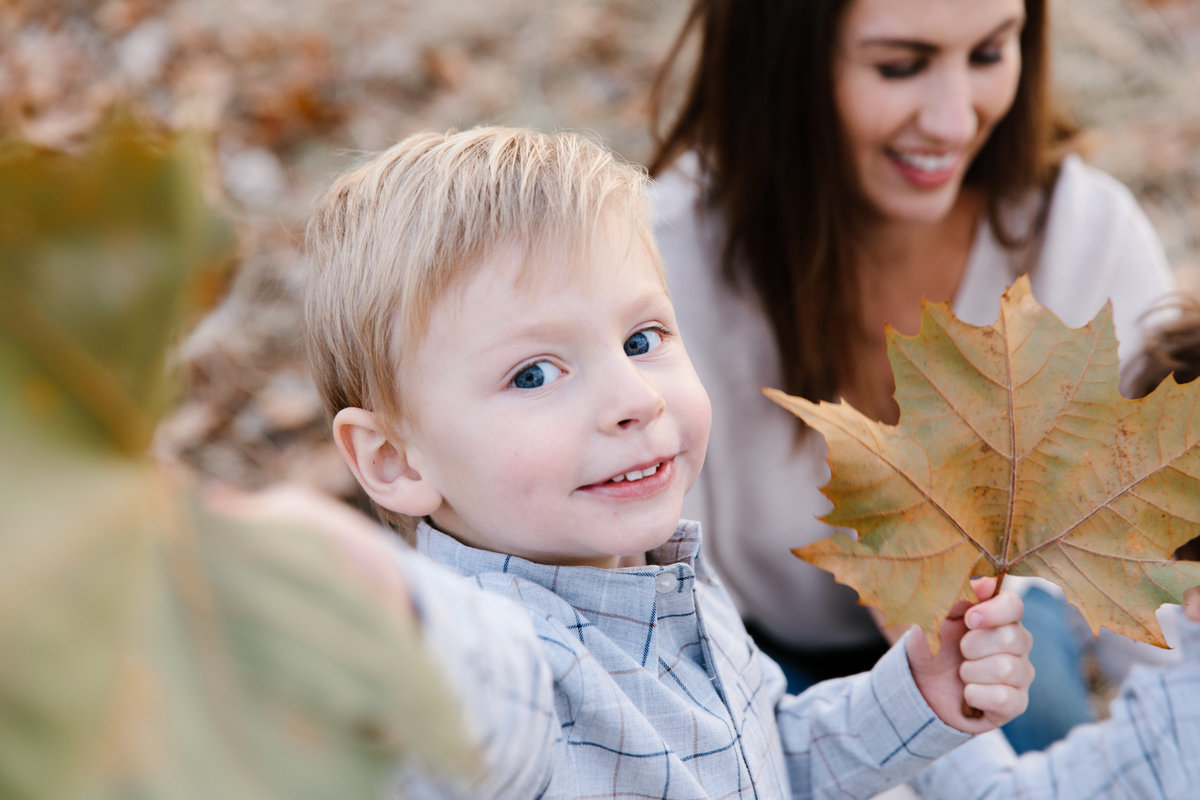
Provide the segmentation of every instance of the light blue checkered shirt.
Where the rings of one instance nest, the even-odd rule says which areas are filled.
[[[649,555],[649,566],[616,570],[550,566],[468,547],[424,524],[418,531],[417,549],[450,571],[408,554],[401,558],[428,639],[465,711],[465,721],[479,744],[485,774],[469,786],[430,781],[412,769],[401,772],[402,797],[534,798],[865,798],[911,777],[924,798],[1018,798],[1200,797],[1173,793],[1171,787],[1200,768],[1200,667],[1155,671],[1151,688],[1133,691],[1134,723],[1124,709],[1121,725],[1094,726],[1055,755],[1016,759],[999,733],[985,735],[954,751],[971,737],[942,723],[923,700],[911,677],[903,645],[893,647],[871,672],[820,684],[799,696],[786,695],[780,669],[754,646],[730,598],[701,557],[699,525],[683,521],[670,541]]]

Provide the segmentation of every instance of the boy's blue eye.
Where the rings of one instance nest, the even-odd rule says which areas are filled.
[[[529,389],[538,388],[555,380],[562,375],[562,370],[548,361],[540,361],[528,365],[521,369],[513,378],[511,382],[512,386],[519,389]]]
[[[652,328],[636,332],[624,342],[624,353],[629,356],[635,356],[644,354],[658,347],[663,341],[662,332]]]

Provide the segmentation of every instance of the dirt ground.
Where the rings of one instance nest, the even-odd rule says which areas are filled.
[[[179,355],[189,381],[181,408],[162,430],[160,450],[208,475],[249,487],[280,479],[301,480],[348,497],[352,482],[333,451],[301,358],[297,304],[300,237],[311,201],[326,181],[364,151],[375,151],[418,129],[444,129],[486,122],[591,130],[630,160],[644,161],[650,151],[645,102],[652,78],[687,9],[684,0],[38,0],[0,0],[0,117],[33,140],[66,148],[81,141],[115,103],[130,99],[165,124],[202,131],[211,144],[211,183],[239,228],[238,272],[227,298],[184,342]],[[1195,0],[1054,0],[1056,80],[1068,111],[1092,131],[1090,159],[1131,186],[1145,207],[1184,286],[1200,292],[1200,4]]]

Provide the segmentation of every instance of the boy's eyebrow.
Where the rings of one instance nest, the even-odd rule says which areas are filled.
[[[485,354],[506,348],[519,345],[526,340],[537,340],[564,334],[578,327],[576,318],[564,316],[560,318],[528,320],[514,319],[493,338],[478,348],[476,352]],[[634,310],[630,316],[658,317],[664,311],[673,313],[673,305],[663,288],[647,289],[647,291],[629,303],[629,308]]]
[[[939,48],[927,42],[900,38],[874,37],[860,40],[859,45],[865,47],[884,47],[905,49],[914,51],[922,55],[931,55],[937,52]],[[1004,22],[980,39],[980,43],[986,42],[999,36],[1020,24],[1022,17],[1014,16]]]

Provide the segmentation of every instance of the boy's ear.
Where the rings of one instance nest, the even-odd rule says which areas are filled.
[[[422,517],[433,513],[441,504],[443,499],[439,491],[410,464],[403,447],[389,440],[382,430],[373,413],[360,408],[343,408],[334,418],[332,427],[335,442],[343,458],[359,483],[375,503],[394,512],[414,517]]]

